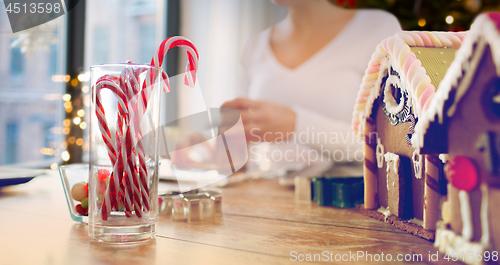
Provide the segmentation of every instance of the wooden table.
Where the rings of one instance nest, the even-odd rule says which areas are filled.
[[[406,233],[392,226],[364,216],[354,210],[318,206],[314,203],[295,201],[293,190],[279,185],[276,180],[257,180],[238,183],[223,189],[223,216],[212,222],[189,223],[172,221],[166,216],[160,216],[156,239],[144,243],[127,245],[110,245],[91,241],[87,233],[87,226],[70,220],[61,184],[56,171],[52,171],[45,175],[39,176],[29,183],[0,189],[0,264],[279,264],[290,263],[296,258],[307,258],[306,254],[321,254],[326,251],[333,264],[346,262],[335,262],[335,256],[346,259],[351,254],[362,252],[374,255],[383,253],[385,260],[390,253],[394,261],[398,254],[422,253],[425,260],[430,252],[435,253],[432,243]],[[367,263],[362,257],[356,264]]]

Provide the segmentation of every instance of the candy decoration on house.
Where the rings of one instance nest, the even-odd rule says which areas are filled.
[[[419,119],[428,108],[430,100],[435,96],[436,90],[446,72],[465,36],[464,33],[403,31],[385,40],[378,46],[369,63],[361,84],[353,115],[353,130],[365,140],[364,174],[365,186],[365,203],[361,209],[363,213],[394,225],[411,233],[430,240],[434,239],[435,224],[440,215],[439,201],[444,195],[441,183],[445,182],[442,172],[442,164],[437,156],[422,156],[411,144],[415,126],[418,126]]]
[[[443,253],[454,251],[459,254],[459,259],[471,264],[479,264],[491,261],[498,262],[498,254],[500,248],[500,213],[497,208],[500,202],[500,140],[500,13],[490,13],[481,15],[476,19],[461,48],[457,51],[455,60],[450,67],[427,111],[421,116],[412,143],[424,154],[436,154],[447,153],[448,161],[445,167],[446,176],[449,181],[447,201],[443,205],[443,220],[437,224],[435,245]],[[460,256],[470,251],[481,254],[482,260]]]

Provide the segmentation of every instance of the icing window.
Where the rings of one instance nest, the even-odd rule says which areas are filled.
[[[411,113],[410,107],[408,103],[408,92],[402,89],[402,86],[399,74],[391,68],[390,73],[387,78],[382,84],[381,89],[382,90],[381,97],[383,97],[383,103],[382,105],[384,113],[388,118],[391,125],[398,125],[396,124],[407,122],[408,118]]]
[[[402,111],[405,103],[405,98],[404,100],[403,94],[400,87],[400,81],[398,77],[394,75],[390,75],[388,79],[384,91],[384,98],[383,100],[386,105],[387,111],[392,114],[396,114]]]
[[[401,90],[399,87],[394,87],[396,86],[391,85],[391,93],[397,104],[399,105],[401,102],[402,95]]]

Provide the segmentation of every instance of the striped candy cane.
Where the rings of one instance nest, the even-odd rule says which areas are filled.
[[[152,58],[151,65],[157,67],[161,67],[165,56],[169,49],[176,47],[180,47],[186,50],[188,58],[188,62],[186,66],[186,71],[184,80],[186,85],[190,86],[194,86],[196,81],[196,74],[198,67],[198,62],[199,56],[196,48],[189,39],[179,36],[171,37],[163,41],[159,47],[154,57]],[[162,73],[162,79],[165,81],[161,84],[165,93],[170,91],[169,79],[166,74]]]
[[[147,170],[142,140],[143,136],[140,125],[148,104],[153,83],[157,76],[155,76],[156,71],[148,71],[141,90],[138,80],[143,71],[139,69],[125,68],[119,78],[107,75],[100,78],[96,84],[97,91],[96,95],[96,114],[98,118],[100,130],[113,166],[110,182],[114,184],[108,186],[101,211],[103,220],[107,220],[112,208],[119,209],[119,203],[123,203],[126,216],[131,217],[133,208],[138,218],[142,217],[142,209],[149,211],[149,189],[147,183]],[[198,66],[198,52],[192,43],[184,37],[171,37],[162,42],[151,62],[151,66],[161,67],[165,56],[169,49],[180,46],[186,50],[188,57],[184,81],[186,85],[194,86],[196,79],[196,73]],[[119,113],[117,119],[116,143],[114,147],[111,139],[111,134],[105,118],[104,110],[100,96],[100,91],[103,87],[109,89],[117,96]],[[170,85],[168,75],[161,71],[162,87],[165,92],[170,92]],[[133,146],[132,136],[137,143]],[[116,194],[113,199],[111,194]],[[138,160],[136,163],[136,155]]]
[[[108,218],[110,209],[118,207],[118,200],[116,196],[121,190],[119,183],[120,177],[119,169],[117,167],[118,154],[111,141],[111,134],[106,119],[101,97],[101,89],[110,89],[117,98],[119,106],[119,112],[117,122],[121,120],[120,115],[124,118],[128,115],[127,99],[117,83],[115,78],[107,78],[110,76],[105,76],[97,81],[95,86],[96,92],[96,115],[103,140],[108,150],[108,156],[110,157],[113,167],[113,173],[110,177],[110,182],[114,185],[109,185],[106,191],[106,195],[103,201],[104,210],[101,208],[101,213],[104,221]],[[118,130],[116,140],[119,141]],[[111,197],[110,198],[110,193],[116,195]]]
[[[130,128],[137,142],[134,146],[135,146],[134,150],[137,154],[139,162],[138,166],[134,166],[137,172],[132,170],[134,177],[134,184],[137,185],[136,190],[140,191],[140,197],[141,204],[147,212],[149,209],[149,189],[147,183],[147,170],[143,145],[142,142],[142,131],[140,126],[144,112],[146,111],[146,107],[140,105],[145,101],[138,98],[140,85],[136,77],[140,74],[138,69],[133,75],[133,70],[127,68],[122,72],[121,79],[123,86],[121,86],[127,96],[129,103],[129,110],[130,116],[129,121],[132,125]]]

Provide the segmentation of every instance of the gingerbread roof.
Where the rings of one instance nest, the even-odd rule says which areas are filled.
[[[414,113],[417,117],[421,116],[421,112],[427,109],[429,100],[432,98],[445,73],[454,57],[455,51],[461,46],[462,41],[465,37],[464,33],[448,32],[435,32],[403,31],[382,41],[377,47],[375,52],[372,56],[364,75],[358,94],[353,115],[352,129],[357,133],[362,133],[360,126],[366,118],[370,116],[374,101],[378,98],[381,84],[387,70],[391,68],[398,72],[400,77],[402,88],[408,92],[411,100],[410,104],[415,107]]]
[[[474,73],[472,70],[476,68],[480,62],[481,56],[487,43],[492,49],[493,60],[496,66],[496,75],[500,77],[500,49],[493,49],[493,47],[500,47],[500,13],[487,13],[477,17],[465,39],[462,46],[456,53],[456,58],[449,68],[434,97],[429,103],[428,110],[420,118],[416,126],[412,141],[413,146],[421,149],[424,145],[424,137],[430,124],[434,122],[438,122],[442,125],[444,117],[453,117],[458,103],[469,89]],[[453,98],[449,98],[453,90],[457,90],[452,95]],[[444,103],[449,100],[453,101],[446,104],[446,110]]]

